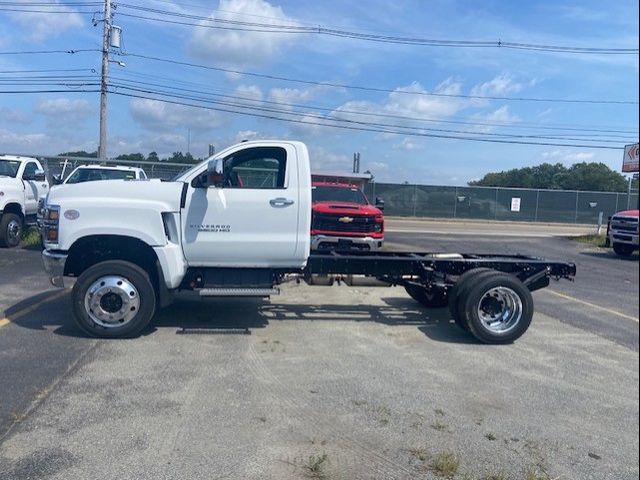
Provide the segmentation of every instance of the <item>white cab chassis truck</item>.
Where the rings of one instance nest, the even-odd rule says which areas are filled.
[[[177,290],[197,291],[202,296],[267,296],[279,293],[278,285],[291,280],[320,286],[329,284],[403,286],[412,298],[429,308],[448,307],[457,324],[484,343],[511,343],[528,329],[534,312],[531,291],[548,286],[550,278],[574,278],[576,269],[574,264],[521,256],[438,253],[310,251],[311,180],[308,150],[303,143],[292,141],[254,141],[232,146],[180,175],[174,181],[110,181],[71,185],[50,192],[44,212],[45,234],[44,266],[55,286],[64,287],[64,276],[76,278],[72,293],[72,307],[76,323],[84,332],[97,337],[133,337],[148,326],[157,308],[168,305]]]
[[[49,185],[41,164],[37,159],[29,157],[9,155],[0,155],[0,247],[16,247],[20,242],[24,225],[31,225],[36,223],[36,215],[38,207],[38,199],[49,191]]]

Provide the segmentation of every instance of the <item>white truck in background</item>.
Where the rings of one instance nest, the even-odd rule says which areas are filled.
[[[236,296],[266,297],[279,293],[278,285],[288,281],[304,281],[319,288],[336,283],[350,285],[403,286],[410,296],[427,308],[448,307],[455,322],[482,342],[495,344],[513,342],[527,330],[533,317],[533,300],[530,292],[547,286],[551,278],[574,278],[577,268],[571,263],[550,261],[522,255],[494,255],[446,253],[311,251],[310,233],[312,209],[310,162],[306,145],[293,141],[253,141],[232,146],[170,180],[87,182],[51,190],[44,208],[44,266],[54,286],[64,287],[66,277],[76,277],[71,296],[74,319],[79,328],[89,335],[106,338],[133,337],[146,329],[157,308],[169,304],[175,291],[185,290],[198,292],[201,297]]]
[[[26,226],[35,224],[39,198],[46,195],[49,190],[49,183],[40,162],[36,158],[10,155],[0,155],[0,247],[16,247],[20,242],[23,230]]]

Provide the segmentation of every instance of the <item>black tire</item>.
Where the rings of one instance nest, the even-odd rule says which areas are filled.
[[[460,315],[459,302],[459,298],[465,296],[467,290],[477,282],[479,275],[494,272],[495,270],[483,267],[478,267],[464,272],[458,279],[456,283],[449,292],[448,305],[450,313],[456,324],[465,331],[469,331],[469,329],[464,318]]]
[[[635,249],[636,248],[632,245],[617,243],[613,243],[613,249],[616,254],[620,256],[627,257],[631,256],[633,253]]]
[[[0,219],[0,247],[13,248],[19,245],[24,227],[22,219],[19,215],[12,213],[4,213]]]
[[[405,289],[411,298],[412,298],[427,308],[442,308],[448,306],[448,295],[446,289],[436,288],[429,290],[423,287],[415,285],[405,285]]]
[[[479,341],[489,344],[505,344],[514,342],[526,332],[532,321],[534,309],[533,299],[530,291],[518,278],[510,274],[496,272],[492,274],[485,274],[478,278],[476,284],[465,292],[464,298],[459,299],[462,309],[460,313],[465,319],[470,331]],[[493,308],[498,311],[508,303],[499,300],[500,293],[496,293],[496,288],[502,288],[518,306],[510,309],[514,312],[510,323],[491,328],[480,317],[479,311],[483,310],[482,306],[489,310]],[[495,293],[489,295],[490,291]],[[504,330],[500,330],[503,326]]]
[[[75,322],[79,328],[90,336],[102,338],[128,338],[137,336],[150,322],[155,312],[156,304],[156,292],[147,272],[135,264],[119,260],[111,260],[99,263],[89,268],[80,275],[72,291],[72,298],[74,318]],[[132,291],[137,291],[135,296],[131,292],[131,297],[137,297],[137,305],[131,319],[121,326],[117,324],[117,320],[108,326],[102,325],[94,318],[92,318],[93,310],[89,311],[85,306],[85,300],[92,286],[100,286],[99,280],[105,277],[120,277],[133,286]]]

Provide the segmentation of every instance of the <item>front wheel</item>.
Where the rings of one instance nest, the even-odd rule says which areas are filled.
[[[500,344],[511,343],[523,335],[529,327],[532,320],[534,309],[532,295],[526,286],[516,277],[509,274],[496,272],[495,274],[487,274],[477,277],[477,282],[460,300],[460,313],[465,319],[471,333],[480,341],[490,344]]]
[[[618,243],[613,243],[613,249],[616,254],[620,256],[628,257],[632,255],[635,248],[633,245],[624,244]]]
[[[93,337],[108,338],[136,337],[151,321],[156,308],[156,292],[146,271],[133,263],[117,260],[112,260],[99,263],[89,268],[80,275],[73,289],[72,296],[74,319],[79,328]]]
[[[12,248],[18,246],[22,237],[23,225],[21,217],[12,213],[5,213],[0,219],[0,247],[5,247]]]

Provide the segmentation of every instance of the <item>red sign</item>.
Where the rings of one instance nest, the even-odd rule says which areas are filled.
[[[639,172],[639,144],[635,143],[637,144],[626,145],[624,151],[623,165],[622,172]]]

